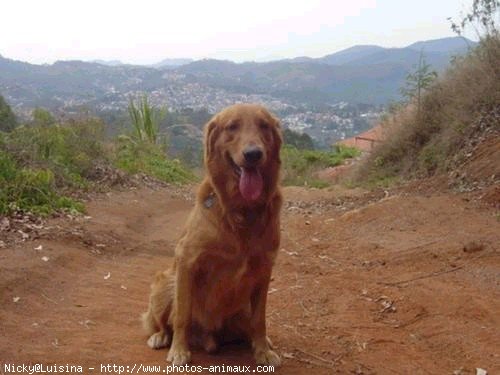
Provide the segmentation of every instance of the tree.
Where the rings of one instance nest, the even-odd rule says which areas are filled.
[[[430,86],[437,76],[437,73],[431,69],[431,65],[426,63],[425,58],[423,53],[421,51],[418,64],[413,72],[408,73],[405,86],[401,90],[402,95],[407,98],[408,101],[416,101],[417,109],[417,118],[420,118],[421,99],[423,91]]]
[[[55,120],[51,113],[47,110],[43,108],[39,107],[36,107],[32,112],[33,121],[34,125],[41,126],[47,126],[51,125],[55,123]]]
[[[7,103],[4,98],[0,94],[0,131],[8,132],[13,130],[17,125],[17,121],[15,116],[11,108]]]
[[[308,135],[309,134],[296,132],[288,128],[284,128],[283,135],[284,143],[291,145],[299,149],[314,149],[313,139]]]
[[[484,28],[484,34],[486,37],[498,34],[496,15],[497,17],[500,10],[500,0],[473,0],[472,9],[465,15],[457,23],[448,18],[451,23],[452,30],[459,35],[462,34],[467,26],[472,26],[476,28],[476,31],[479,35],[479,30],[475,27],[478,26]]]

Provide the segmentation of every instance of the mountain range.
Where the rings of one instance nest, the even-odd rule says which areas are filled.
[[[460,37],[453,37],[434,40],[417,42],[403,48],[386,48],[374,45],[360,45],[318,58],[302,57],[265,62],[253,62],[235,63],[230,61],[209,59],[194,61],[190,59],[167,59],[152,66],[129,65],[116,61],[97,60],[93,62],[73,61],[58,61],[50,65],[36,65],[0,57],[0,94],[4,95],[15,108],[32,108],[36,106],[51,108],[69,107],[76,105],[113,107],[125,103],[127,95],[140,92],[153,93],[164,93],[168,102],[171,90],[205,90],[219,96],[224,94],[265,95],[291,104],[329,105],[342,101],[378,105],[399,99],[399,89],[404,83],[406,76],[415,66],[422,52],[426,60],[438,72],[444,70],[453,55],[463,54],[477,43]],[[210,96],[204,95],[206,101]]]

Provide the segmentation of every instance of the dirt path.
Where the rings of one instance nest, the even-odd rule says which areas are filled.
[[[493,374],[500,373],[500,222],[493,211],[454,195],[367,197],[360,191],[307,191],[296,189],[286,189],[287,204],[283,212],[283,241],[270,290],[268,316],[270,336],[284,359],[280,374],[455,374],[475,374],[477,366]],[[88,204],[88,218],[51,220],[52,229],[40,238],[0,250],[0,363],[26,364],[31,363],[82,365],[86,374],[100,373],[100,364],[132,365],[136,364],[165,365],[166,350],[152,351],[145,344],[146,339],[138,322],[138,315],[145,310],[152,274],[170,264],[175,242],[192,203],[172,196],[168,191],[141,190],[108,194]],[[254,365],[248,348],[230,347],[213,357],[196,351],[192,360],[194,365],[225,364]],[[463,247],[472,241],[482,244],[464,252]]]

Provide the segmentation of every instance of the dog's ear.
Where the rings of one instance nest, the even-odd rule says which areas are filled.
[[[280,152],[281,146],[283,142],[283,138],[282,133],[281,126],[280,122],[278,118],[272,115],[271,116],[271,126],[273,137],[273,148],[274,146],[273,152],[275,157],[278,162],[280,162]]]
[[[217,123],[217,119],[214,117],[205,125],[204,132],[204,155],[205,163],[207,163],[214,153],[215,143],[220,132],[219,127]]]

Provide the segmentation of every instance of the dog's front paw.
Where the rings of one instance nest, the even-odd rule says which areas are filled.
[[[169,351],[167,358],[167,361],[171,362],[174,365],[181,366],[186,364],[190,362],[191,356],[191,354],[189,350],[172,346]]]
[[[151,335],[147,341],[147,345],[152,349],[159,349],[167,346],[170,342],[170,340],[169,335],[163,332],[157,332],[152,335]]]
[[[257,365],[268,365],[277,367],[281,365],[281,360],[278,354],[272,350],[268,348],[267,348],[263,350],[255,350],[254,356],[256,361]]]

